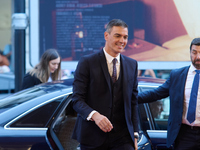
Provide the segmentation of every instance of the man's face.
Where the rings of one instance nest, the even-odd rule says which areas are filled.
[[[163,110],[164,110],[163,107],[163,101],[159,101],[161,100],[157,101],[153,103],[150,104],[150,109],[151,107],[152,113],[154,118],[160,118],[160,116]]]
[[[190,52],[190,55],[192,63],[196,69],[200,69],[200,46],[196,45],[192,45]]]
[[[115,26],[111,29],[111,32],[110,33],[106,32],[105,31],[104,35],[106,42],[105,49],[107,52],[109,54],[114,57],[116,57],[119,53],[123,52],[128,40],[128,29],[126,28]]]

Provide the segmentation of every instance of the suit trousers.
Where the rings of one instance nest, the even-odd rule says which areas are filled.
[[[175,145],[174,146],[175,150],[200,150],[200,127],[196,127],[192,128],[192,127],[188,125],[182,124],[178,135],[175,141]]]
[[[107,135],[107,137],[104,143],[101,145],[97,147],[93,147],[86,145],[80,144],[80,146],[81,150],[134,150],[134,144],[131,138],[127,128],[124,129],[119,132],[112,131],[108,133],[106,133]]]

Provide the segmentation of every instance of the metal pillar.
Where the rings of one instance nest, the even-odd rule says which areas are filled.
[[[14,59],[15,57],[14,63],[15,81],[15,92],[19,91],[21,88],[22,83],[24,74],[25,74],[25,28],[17,28],[17,25],[15,25],[16,21],[15,21],[12,22],[15,22],[14,25],[13,24],[11,25],[14,26],[14,56],[15,54]],[[25,0],[14,0],[14,14],[20,14],[18,13],[25,14]],[[17,17],[12,18],[14,21],[15,19]]]

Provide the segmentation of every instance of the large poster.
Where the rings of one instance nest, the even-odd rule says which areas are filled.
[[[139,64],[144,62],[145,66],[140,67],[144,69],[146,65],[145,62],[152,63],[151,68],[160,68],[155,66],[158,61],[161,65],[163,61],[165,65],[161,67],[164,69],[166,64],[182,62],[190,62],[189,48],[191,40],[196,37],[200,37],[200,20],[198,19],[200,15],[200,9],[196,8],[200,5],[200,0],[129,0],[111,0],[113,1],[104,0],[39,0],[39,57],[47,48],[56,48],[59,52],[61,54],[63,62],[77,62],[81,56],[93,53],[102,49],[105,43],[104,34],[106,24],[112,19],[118,18],[123,20],[129,25],[129,40],[124,52],[122,54],[137,60]]]
[[[97,51],[101,50],[105,43],[104,36],[105,29],[106,25],[111,19],[118,18],[123,20],[130,26],[129,31],[129,40],[133,40],[134,27],[134,19],[133,15],[134,13],[133,9],[134,3],[133,1],[121,1],[116,2],[87,0],[55,0],[50,2],[49,0],[40,0],[40,44],[41,54],[47,49],[53,47],[57,49],[61,55],[64,61],[75,61],[79,60],[81,56],[93,53]],[[47,5],[48,5],[48,9],[45,9]]]

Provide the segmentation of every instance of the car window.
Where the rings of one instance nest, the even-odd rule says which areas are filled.
[[[33,111],[32,111],[16,121],[12,124],[11,123],[10,127],[29,127],[33,128],[38,127],[47,127],[45,126],[49,123],[48,122],[52,117],[56,109],[60,103],[63,99],[64,95],[63,97],[60,97],[51,102],[44,105],[40,107],[39,107]]]
[[[139,123],[140,129],[144,130],[148,130],[151,129],[151,123],[149,122],[149,118],[147,109],[146,108],[146,104],[139,104],[138,107],[139,107],[138,112],[139,110],[139,116],[140,122]]]
[[[150,110],[155,123],[155,129],[158,130],[167,130],[167,126],[169,114],[169,97],[166,98],[161,100],[159,100],[155,102],[149,103]]]
[[[79,143],[75,140],[71,138],[75,123],[77,118],[77,114],[73,108],[72,105],[71,101],[71,97],[69,97],[69,100],[66,106],[55,122],[55,126],[54,124],[53,130],[55,133],[57,137],[64,149],[78,149]]]
[[[149,103],[145,105],[145,109],[143,111],[145,110],[146,112],[147,117],[146,121],[150,122],[149,119],[150,118],[152,118],[152,121],[154,125],[153,129],[160,130],[167,130],[167,126],[169,114],[169,106],[170,100],[169,102],[169,97],[163,99],[150,103]],[[141,89],[140,89],[142,92],[152,90],[158,87],[156,86],[147,87],[143,86],[145,87],[141,87]],[[146,127],[146,129],[150,129],[150,127]],[[149,112],[148,110],[149,108]],[[149,116],[150,115],[152,116]],[[144,123],[144,120],[143,121]]]
[[[39,88],[34,88],[36,87],[32,88],[31,88],[25,91],[12,95],[1,100],[0,101],[0,113],[14,107],[18,105],[26,102],[32,100],[32,99],[40,96],[45,94],[47,93]]]
[[[69,83],[68,82],[69,81],[52,81],[54,82],[49,82],[45,84],[43,84],[37,85],[28,89],[21,91],[10,96],[0,100],[0,113],[1,113],[20,104],[24,103],[33,99],[41,96],[42,95],[44,96],[46,94],[61,90],[66,89],[64,88],[70,87],[71,80]],[[69,85],[62,84],[58,84],[60,83],[68,83],[68,84]],[[57,84],[52,84],[54,83],[59,83]]]

